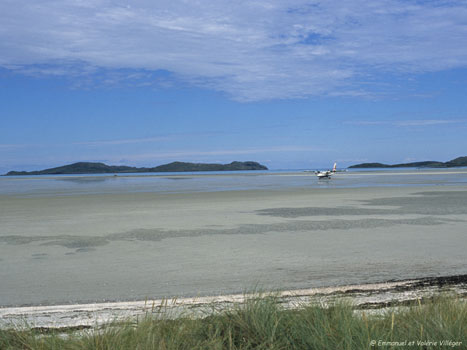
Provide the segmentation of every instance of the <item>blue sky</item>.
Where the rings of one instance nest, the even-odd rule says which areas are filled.
[[[0,171],[40,169],[78,161],[93,161],[140,166],[153,166],[177,160],[197,162],[230,162],[234,160],[256,160],[273,169],[328,167],[335,161],[344,166],[367,161],[400,162],[426,160],[448,160],[467,153],[467,3],[463,1],[298,1],[174,1],[43,0],[33,3],[23,0],[3,0],[0,4]]]

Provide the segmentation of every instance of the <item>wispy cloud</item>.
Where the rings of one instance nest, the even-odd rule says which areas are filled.
[[[405,120],[393,121],[383,120],[373,121],[369,120],[353,121],[347,121],[343,124],[353,125],[368,126],[379,126],[384,125],[396,127],[414,127],[421,126],[419,127],[428,126],[442,125],[451,124],[463,124],[467,123],[467,120],[463,120],[451,119],[453,120],[445,119],[447,120],[439,119],[422,119],[418,120]]]
[[[122,145],[135,144],[154,143],[158,143],[183,139],[184,140],[196,138],[197,139],[205,137],[221,136],[227,134],[231,134],[243,132],[249,129],[245,128],[240,129],[220,130],[208,130],[199,132],[195,131],[191,132],[187,132],[171,133],[149,137],[117,139],[107,140],[96,140],[77,142],[72,143],[72,145],[85,146],[109,146]],[[264,128],[270,128],[277,127],[276,125],[269,125]]]
[[[428,119],[426,120],[413,120],[399,121],[394,124],[397,126],[427,126],[436,125],[451,124],[455,124],[464,123],[467,121],[457,120],[442,120]]]
[[[120,145],[132,144],[149,143],[167,141],[173,139],[172,137],[168,136],[159,136],[161,137],[141,138],[127,139],[105,140],[90,141],[80,142],[73,143],[73,145],[92,146]]]
[[[317,147],[295,146],[279,146],[259,148],[233,149],[228,149],[208,151],[198,150],[177,150],[165,152],[144,153],[121,156],[124,158],[131,159],[137,161],[155,159],[175,159],[190,158],[190,159],[198,157],[215,156],[245,155],[256,155],[268,153],[300,152],[311,152],[322,151],[323,149]]]
[[[34,145],[28,144],[0,144],[0,150],[11,150],[23,148],[31,147]]]
[[[44,0],[32,3],[25,0],[3,0],[0,4],[0,66],[29,74],[46,74],[70,76],[79,84],[93,83],[116,84],[128,79],[132,84],[152,84],[165,86],[173,81],[196,85],[225,92],[237,100],[245,101],[281,98],[299,98],[314,95],[366,95],[371,89],[372,77],[379,72],[427,72],[467,66],[466,26],[467,6],[464,0],[428,1],[383,0],[379,1],[353,0],[336,0],[246,1],[234,2],[226,0],[199,3],[176,0],[126,2],[98,0]],[[171,72],[172,76],[161,78],[152,74],[159,71]],[[123,69],[125,74],[117,74]],[[371,83],[362,85],[365,80]]]

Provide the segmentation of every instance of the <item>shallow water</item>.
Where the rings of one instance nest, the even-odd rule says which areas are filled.
[[[312,173],[288,172],[253,174],[179,174],[140,176],[56,176],[0,178],[0,305],[22,305],[55,304],[219,294],[241,292],[255,287],[285,289],[364,283],[407,278],[467,273],[465,250],[467,246],[467,169],[416,170],[353,172],[335,174],[331,181],[318,181]]]
[[[335,174],[331,180],[320,180],[311,172],[302,171],[248,172],[180,173],[121,174],[117,175],[100,174],[96,175],[53,175],[0,177],[0,195],[27,196],[49,196],[91,194],[146,193],[178,193],[269,189],[273,190],[305,187],[310,188],[347,188],[375,186],[426,186],[467,185],[467,169],[422,169],[355,171],[344,172]]]

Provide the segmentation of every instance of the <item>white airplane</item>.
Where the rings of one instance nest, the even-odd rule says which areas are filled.
[[[330,179],[332,174],[334,174],[336,173],[337,163],[334,163],[333,169],[332,170],[324,171],[315,171],[315,173],[319,180],[320,179]]]

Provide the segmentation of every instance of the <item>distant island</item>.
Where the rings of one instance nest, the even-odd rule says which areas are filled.
[[[268,170],[267,167],[256,162],[250,161],[243,162],[235,161],[229,164],[212,164],[200,163],[174,162],[150,168],[142,167],[141,168],[128,166],[110,166],[103,163],[89,162],[80,162],[58,167],[46,169],[38,171],[11,171],[4,175],[8,176],[29,175],[48,175],[71,174],[94,174],[117,173],[136,173],[159,172],[186,172],[209,171],[233,171],[256,170]]]
[[[447,162],[431,161],[425,161],[408,163],[404,163],[391,165],[379,163],[363,163],[350,166],[349,168],[389,168],[412,167],[416,167],[439,168],[462,167],[467,167],[467,156],[462,156],[464,157],[459,157],[454,159]]]

